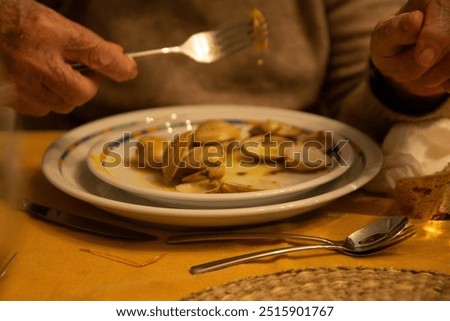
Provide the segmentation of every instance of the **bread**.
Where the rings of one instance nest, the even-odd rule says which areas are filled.
[[[407,178],[401,180],[397,182],[394,192],[394,202],[390,209],[391,214],[402,215],[406,215],[413,218],[428,220],[450,219],[450,164],[440,172],[433,175],[419,177]]]

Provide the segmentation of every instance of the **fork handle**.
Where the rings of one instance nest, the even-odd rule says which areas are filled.
[[[181,53],[181,48],[178,46],[174,46],[172,47],[167,47],[142,51],[130,53],[126,54],[131,58],[137,58],[151,55],[160,54],[168,54]]]
[[[167,244],[181,244],[198,242],[215,241],[245,240],[299,240],[319,242],[332,245],[335,243],[330,240],[320,237],[296,234],[279,233],[275,233],[237,232],[236,233],[230,232],[224,233],[210,233],[194,234],[180,235],[170,236],[167,240]]]
[[[276,256],[286,254],[291,252],[295,252],[307,250],[315,250],[320,249],[337,250],[342,251],[345,249],[339,245],[309,245],[307,246],[299,246],[287,247],[278,249],[274,249],[251,253],[235,256],[201,264],[191,267],[190,272],[193,274],[197,274],[217,270],[236,265],[254,260],[272,256]]]
[[[167,47],[142,51],[129,53],[126,53],[127,56],[133,59],[152,55],[163,54],[172,54],[181,53],[181,49],[178,45],[173,47]],[[83,72],[92,71],[92,68],[80,63],[72,63],[70,64],[73,69],[78,71],[82,73]]]

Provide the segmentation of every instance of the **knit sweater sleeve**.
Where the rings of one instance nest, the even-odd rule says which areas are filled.
[[[383,104],[380,100],[374,93],[373,88],[370,84],[371,71],[369,69],[365,75],[365,79],[352,90],[352,92],[340,103],[342,104],[337,117],[343,121],[351,124],[363,130],[376,139],[381,141],[390,129],[393,124],[400,122],[415,122],[450,117],[450,99],[444,100],[438,107],[427,113],[419,114],[409,114],[397,112]]]

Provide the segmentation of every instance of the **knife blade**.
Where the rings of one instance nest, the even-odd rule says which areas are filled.
[[[156,236],[143,232],[134,230],[121,226],[103,222],[89,218],[76,214],[63,211],[42,205],[29,200],[24,199],[19,202],[19,207],[31,214],[54,223],[86,232],[109,237],[134,240],[157,240]]]

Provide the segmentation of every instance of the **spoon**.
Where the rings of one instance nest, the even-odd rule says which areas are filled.
[[[334,244],[328,244],[301,246],[294,246],[251,253],[218,260],[194,266],[190,270],[191,274],[196,274],[220,269],[257,259],[284,254],[292,252],[321,249],[336,250],[348,255],[369,255],[387,247],[387,243],[397,244],[394,239],[402,231],[408,220],[405,216],[396,216],[382,219],[369,224],[355,231],[349,235],[342,241],[330,241]]]
[[[253,232],[223,232],[219,233],[207,233],[180,235],[170,236],[167,240],[167,244],[180,244],[196,242],[215,241],[246,240],[299,240],[314,241],[333,245],[337,243],[341,244],[344,241],[336,241],[321,237],[297,234]],[[405,216],[390,216],[378,221],[376,221],[362,228],[362,232],[366,233],[367,230],[371,229],[371,239],[365,239],[364,243],[369,246],[370,243],[377,242],[390,237],[403,229],[408,220]],[[385,233],[390,230],[392,234]],[[360,230],[354,232],[356,233]]]

